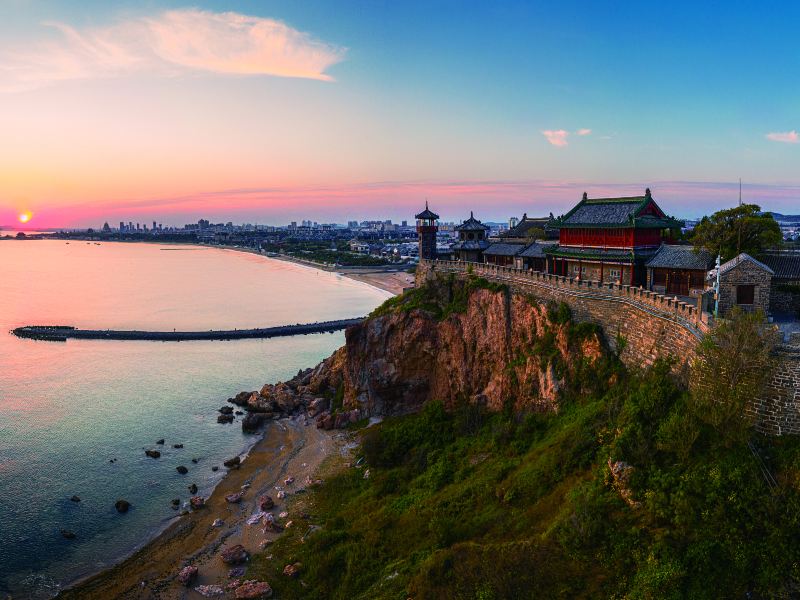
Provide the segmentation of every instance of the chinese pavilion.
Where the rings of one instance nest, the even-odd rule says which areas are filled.
[[[682,222],[667,216],[652,198],[648,188],[643,196],[631,197],[590,199],[585,192],[581,201],[569,212],[556,220],[555,224],[559,229],[559,244],[543,250],[548,258],[548,272],[575,278],[634,285],[646,285],[646,262],[653,256],[662,243],[672,240],[672,232],[682,226]]]
[[[436,249],[438,226],[436,222],[439,218],[438,215],[429,210],[427,200],[425,210],[415,216],[417,224],[416,227],[418,235],[419,253],[419,259],[435,260],[437,256],[437,247]]]
[[[483,252],[488,248],[490,244],[487,239],[487,235],[490,228],[476,219],[471,211],[470,218],[466,220],[460,225],[455,227],[458,237],[458,241],[453,245],[452,249],[458,260],[469,262],[483,262]]]

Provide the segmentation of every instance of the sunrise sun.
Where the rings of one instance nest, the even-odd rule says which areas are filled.
[[[19,214],[18,219],[20,223],[27,223],[31,220],[32,216],[32,214],[29,210]]]

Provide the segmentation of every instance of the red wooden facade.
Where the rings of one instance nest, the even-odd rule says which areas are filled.
[[[657,247],[663,241],[669,241],[662,238],[661,231],[657,229],[636,229],[632,228],[565,228],[560,230],[558,243],[562,246],[583,247],[612,248]]]

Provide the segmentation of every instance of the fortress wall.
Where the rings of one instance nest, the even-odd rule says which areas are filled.
[[[592,322],[600,325],[611,348],[617,351],[623,343],[620,359],[630,368],[650,367],[658,358],[670,358],[675,361],[675,372],[685,377],[698,343],[713,325],[713,318],[693,305],[636,287],[576,280],[562,276],[498,266],[454,261],[421,261],[417,273],[418,284],[438,273],[453,273],[464,277],[470,272],[490,280],[506,284],[513,292],[532,296],[543,301],[565,302],[570,308],[574,319],[580,322]],[[779,350],[780,364],[761,399],[755,400],[751,406],[759,431],[772,434],[800,434],[800,346],[783,345]]]

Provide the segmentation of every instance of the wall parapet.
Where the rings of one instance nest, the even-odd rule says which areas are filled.
[[[628,305],[645,312],[653,317],[677,323],[699,339],[712,327],[713,316],[700,310],[697,306],[682,301],[676,297],[670,297],[637,287],[621,284],[583,280],[537,271],[520,269],[513,267],[460,261],[426,260],[422,270],[460,274],[472,273],[493,281],[530,288],[533,292],[536,288],[551,293]]]

